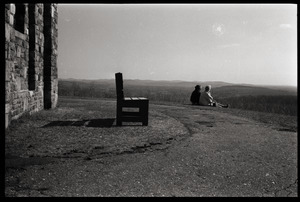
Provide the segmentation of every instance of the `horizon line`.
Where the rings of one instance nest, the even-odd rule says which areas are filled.
[[[208,81],[196,81],[178,80],[162,80],[144,79],[123,79],[126,80],[132,80],[145,81],[162,82],[186,82],[193,83],[191,82],[200,83],[205,83],[216,82],[228,84],[239,85],[243,85],[260,86],[278,86],[293,87],[297,88],[297,85],[290,85],[284,84],[280,85],[276,84],[260,84],[242,83],[237,83],[222,81],[217,80],[213,81],[214,80]],[[59,78],[57,79],[62,79],[83,80],[95,81],[100,80],[116,80],[113,78],[104,78],[96,79],[78,78]]]

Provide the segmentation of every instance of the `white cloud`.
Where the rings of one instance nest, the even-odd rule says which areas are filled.
[[[293,27],[289,24],[280,24],[279,28],[280,26],[280,28],[285,29],[291,28]]]
[[[222,36],[225,32],[225,26],[222,24],[217,23],[213,24],[212,28],[213,34],[215,34],[217,36]]]
[[[238,47],[241,45],[238,43],[234,43],[230,44],[218,45],[218,48],[225,48],[234,47]]]

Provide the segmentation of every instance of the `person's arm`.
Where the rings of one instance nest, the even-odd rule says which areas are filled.
[[[208,93],[207,93],[209,100],[210,103],[213,103],[214,100],[213,97],[212,97],[210,92]]]

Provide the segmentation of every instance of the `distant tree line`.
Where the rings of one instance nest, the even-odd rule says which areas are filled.
[[[115,88],[113,88],[105,86],[101,86],[92,82],[91,83],[72,81],[59,81],[58,84],[58,94],[61,96],[70,96],[83,97],[102,98],[115,98],[116,96]]]
[[[227,90],[230,92],[225,92],[227,88],[219,88],[213,89],[213,97],[220,102],[229,104],[231,108],[235,108],[249,110],[297,116],[297,96],[287,95],[270,95],[266,92],[267,95],[247,95],[247,88],[239,92],[234,92],[231,90]],[[186,87],[158,86],[148,86],[124,85],[124,95],[130,97],[138,96],[141,97],[147,97],[152,102],[170,102],[184,104],[188,104],[191,93],[193,89]],[[100,84],[93,82],[65,81],[58,81],[58,92],[59,96],[73,96],[80,97],[103,98],[116,98],[116,90],[114,85],[104,84]],[[249,92],[248,94],[253,94],[253,92]]]

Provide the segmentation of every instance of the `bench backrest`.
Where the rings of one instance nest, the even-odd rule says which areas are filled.
[[[123,80],[122,73],[118,72],[120,73],[115,73],[116,90],[117,96],[117,100],[121,100],[124,99],[123,86]]]

